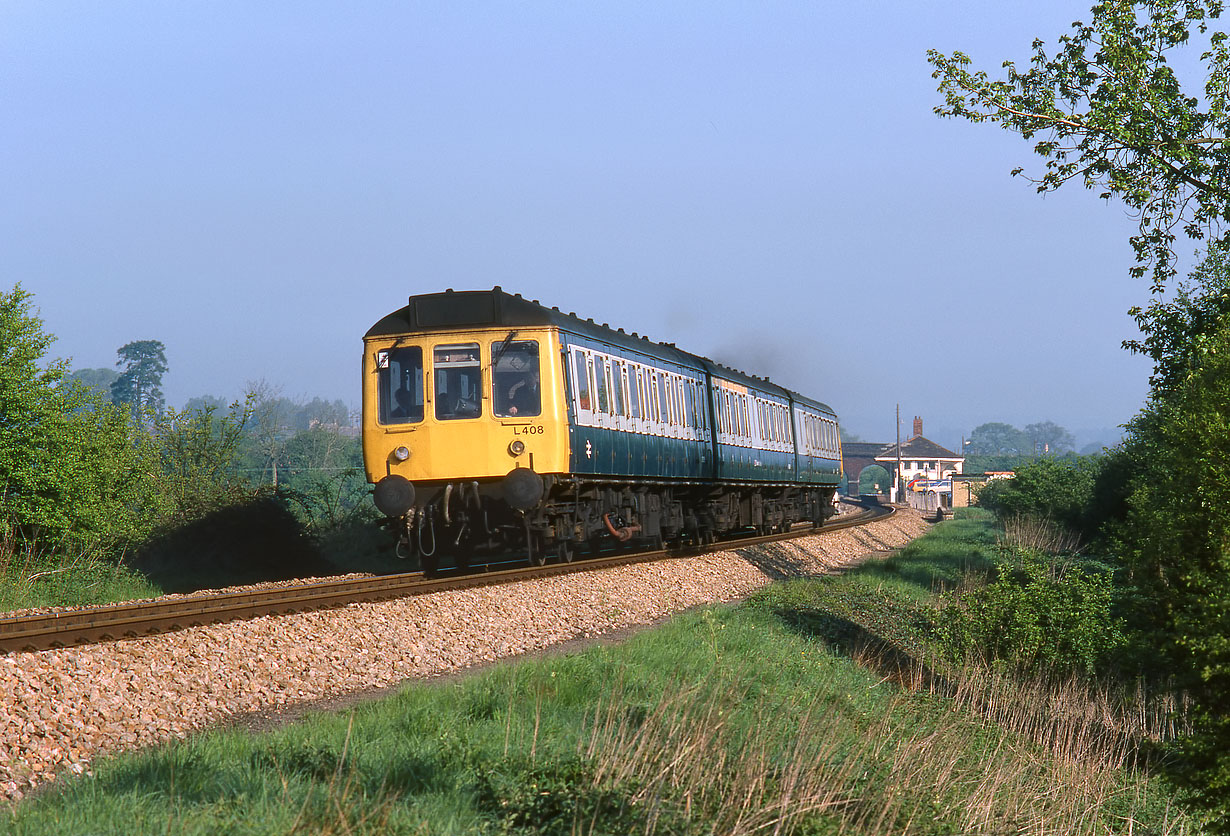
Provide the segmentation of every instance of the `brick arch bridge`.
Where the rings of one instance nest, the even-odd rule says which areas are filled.
[[[864,468],[873,465],[884,467],[892,476],[892,470],[883,463],[875,461],[875,456],[883,454],[885,450],[894,445],[882,443],[856,442],[842,442],[842,459],[843,471],[848,480],[849,492],[853,494],[858,494],[859,477]]]

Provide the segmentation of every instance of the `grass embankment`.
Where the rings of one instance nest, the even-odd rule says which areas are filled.
[[[214,732],[166,748],[98,761],[93,774],[16,806],[7,827],[18,833],[696,833],[874,834],[1188,832],[1169,792],[1137,766],[1137,744],[1154,733],[1111,698],[1074,681],[1022,680],[972,665],[943,668],[921,663],[931,645],[937,589],[956,589],[992,566],[995,535],[986,517],[947,522],[898,555],[839,577],[777,585],[744,605],[692,611],[616,647],[596,647],[575,655],[508,663],[454,681],[414,684],[391,698],[336,715],[317,715],[272,733]]]
[[[31,546],[0,540],[0,612],[22,609],[58,606],[83,606],[153,597],[162,594],[162,589],[137,572],[112,560],[81,553],[68,561],[59,556],[40,552]]]
[[[0,612],[30,608],[96,605],[270,581],[362,571],[384,573],[407,570],[407,562],[394,557],[389,536],[367,520],[330,529],[311,538],[300,520],[278,501],[266,496],[210,512],[197,520],[171,527],[123,555],[100,547],[92,551],[77,547],[38,546],[0,536]]]

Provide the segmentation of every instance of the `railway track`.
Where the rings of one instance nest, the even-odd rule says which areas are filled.
[[[211,592],[171,599],[60,610],[51,612],[0,618],[0,652],[31,651],[140,637],[170,631],[268,615],[311,611],[463,588],[503,583],[572,572],[595,571],[620,565],[696,555],[717,549],[729,550],[859,526],[894,513],[893,507],[868,506],[862,512],[828,523],[819,529],[808,527],[777,534],[728,540],[704,547],[691,546],[647,552],[602,555],[572,563],[502,568],[478,573],[427,578],[420,572],[313,582],[235,592]]]

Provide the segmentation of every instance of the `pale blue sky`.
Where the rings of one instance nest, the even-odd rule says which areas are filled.
[[[0,12],[0,285],[24,284],[75,367],[113,366],[117,347],[137,338],[163,340],[171,367],[163,388],[173,406],[202,393],[236,398],[248,381],[266,379],[288,395],[358,400],[360,338],[368,326],[414,293],[495,286],[728,361],[831,403],[852,431],[870,440],[892,440],[894,407],[926,419],[926,435],[948,446],[981,422],[1054,420],[1081,435],[1127,421],[1142,404],[1149,366],[1118,347],[1135,329],[1125,310],[1148,299],[1147,282],[1129,279],[1131,219],[1081,189],[1041,198],[1011,168],[1036,168],[1028,144],[993,127],[939,120],[925,49],[963,49],[984,67],[1027,57],[1033,36],[1052,41],[1088,11],[1089,2],[632,3],[6,2]]]

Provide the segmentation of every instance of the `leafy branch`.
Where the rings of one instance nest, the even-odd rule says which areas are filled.
[[[1092,7],[1092,24],[1074,23],[1070,33],[1061,37],[1053,55],[1036,39],[1030,68],[1022,73],[1013,62],[1004,62],[1005,78],[993,81],[985,71],[971,70],[972,60],[963,53],[927,52],[945,102],[934,110],[940,116],[995,123],[1027,140],[1037,139],[1033,150],[1046,161],[1041,176],[1027,177],[1042,192],[1054,191],[1077,177],[1106,200],[1116,196],[1136,214],[1140,230],[1130,239],[1138,262],[1130,272],[1139,277],[1152,270],[1152,291],[1161,292],[1175,272],[1174,244],[1178,227],[1191,239],[1224,240],[1230,212],[1230,62],[1225,33],[1208,31],[1208,22],[1221,16],[1222,0],[1108,0]],[[1167,59],[1174,50],[1188,45],[1194,32],[1208,40],[1200,61],[1208,75],[1201,99],[1185,93]]]

